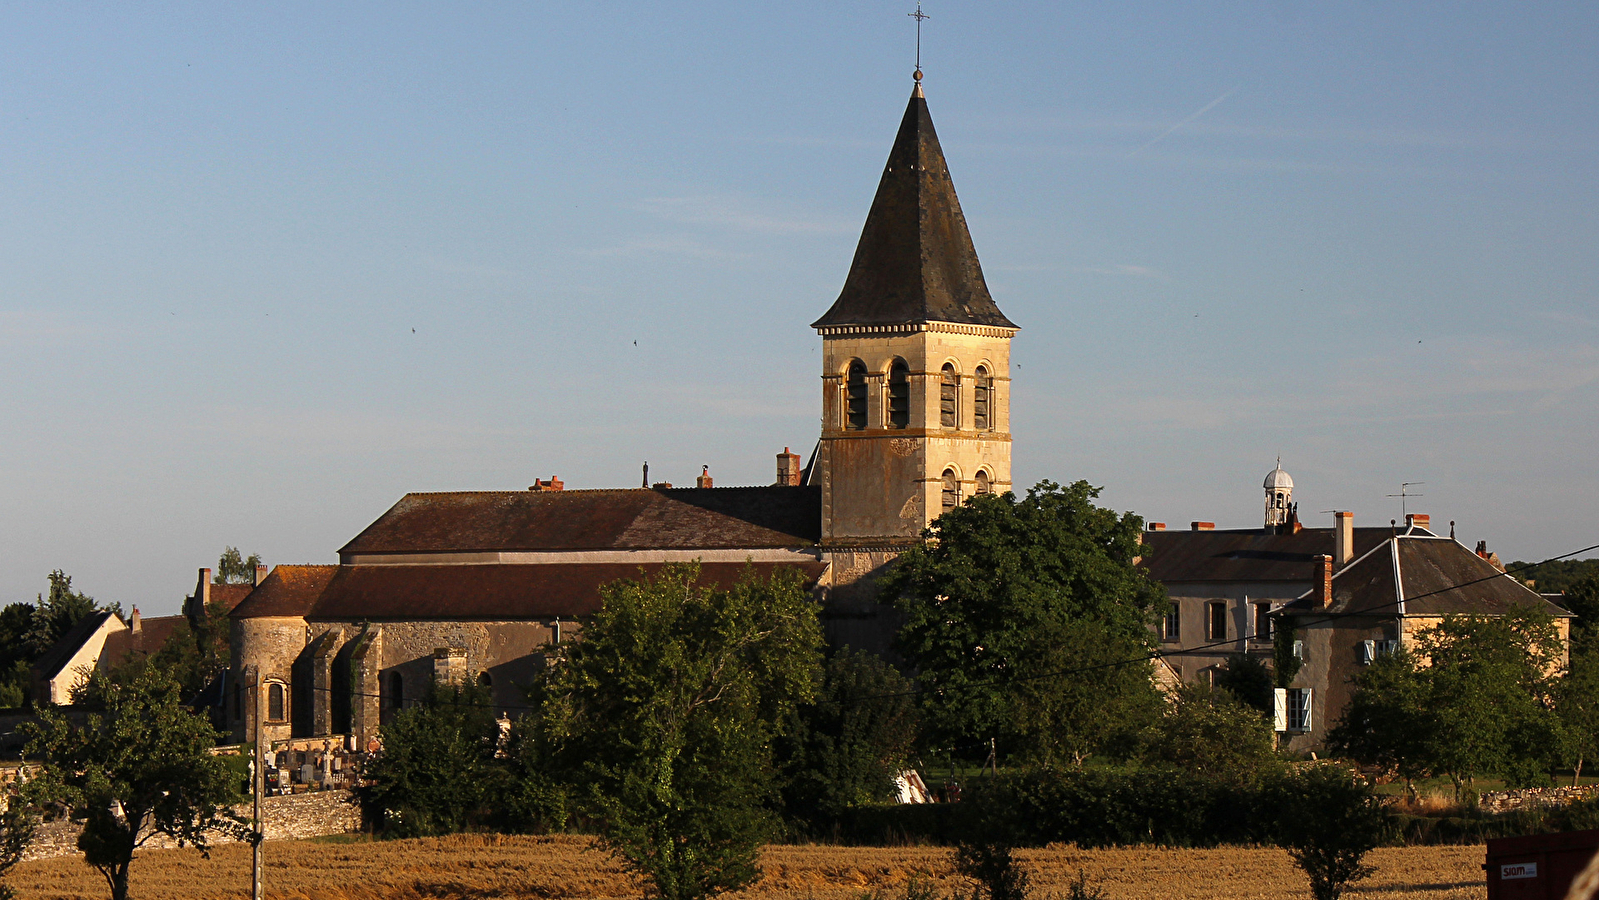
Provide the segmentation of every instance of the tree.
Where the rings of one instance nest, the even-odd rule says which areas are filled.
[[[37,823],[37,814],[18,792],[17,785],[9,785],[0,800],[0,849],[0,879],[4,878],[21,860],[34,834]],[[0,900],[12,900],[17,895],[10,886],[0,882]]]
[[[1578,785],[1585,762],[1599,756],[1599,631],[1589,630],[1579,633],[1572,639],[1568,671],[1560,683],[1556,709],[1564,725],[1567,738],[1568,759],[1573,767],[1573,786]]]
[[[1235,653],[1227,656],[1216,674],[1216,687],[1225,690],[1238,700],[1249,705],[1263,714],[1269,714],[1273,708],[1273,689],[1275,685],[1272,670],[1256,657],[1241,653]]]
[[[1199,684],[1184,684],[1179,686],[1163,717],[1149,732],[1145,749],[1146,758],[1211,778],[1237,782],[1251,781],[1277,763],[1275,736],[1270,724],[1258,709],[1242,702],[1226,691]]]
[[[67,631],[89,616],[104,609],[121,615],[120,603],[101,608],[92,597],[71,588],[71,577],[60,570],[54,570],[48,576],[50,584],[48,595],[40,595],[34,608],[29,630],[23,641],[30,660],[38,657],[62,638]]]
[[[1389,829],[1387,814],[1367,782],[1333,765],[1320,765],[1284,778],[1278,785],[1277,837],[1309,879],[1314,900],[1337,900],[1348,884],[1366,877],[1376,870],[1362,863],[1366,854],[1384,841]]]
[[[1593,570],[1589,574],[1566,587],[1561,598],[1561,605],[1577,615],[1571,624],[1573,638],[1588,633],[1599,633],[1599,570]],[[1585,560],[1584,562],[1599,566],[1599,560]]]
[[[1329,732],[1328,743],[1333,750],[1367,765],[1381,766],[1404,779],[1408,796],[1415,798],[1414,780],[1427,774],[1430,763],[1429,736],[1431,709],[1431,688],[1415,654],[1402,650],[1379,658],[1355,674],[1353,692],[1338,723]]]
[[[236,547],[227,546],[221,555],[213,580],[214,584],[253,584],[257,569],[262,563],[261,556],[253,553],[244,559]]]
[[[1137,733],[1158,714],[1159,700],[1149,663],[1155,618],[1167,605],[1164,588],[1133,563],[1140,553],[1141,518],[1094,506],[1099,490],[1082,481],[1065,488],[1046,480],[1019,499],[1012,494],[979,495],[940,516],[924,533],[924,541],[902,554],[883,587],[906,617],[897,645],[917,670],[933,738],[953,742],[976,742],[996,736],[1020,752],[1046,764],[1062,758],[1078,763],[1095,752],[1130,753]]]
[[[134,851],[158,833],[207,851],[212,831],[244,837],[248,827],[229,808],[242,798],[242,784],[223,759],[210,753],[219,736],[207,722],[182,706],[177,685],[157,669],[147,668],[126,683],[94,675],[86,699],[98,707],[79,728],[54,710],[40,710],[38,722],[24,725],[32,737],[26,752],[44,764],[34,787],[46,801],[63,804],[86,823],[77,843],[87,862],[104,875],[114,900],[128,897],[128,873]]]
[[[434,685],[422,705],[400,711],[391,723],[382,727],[382,751],[364,773],[370,784],[361,790],[364,802],[381,813],[384,828],[399,837],[430,836],[463,831],[485,817],[489,804],[504,788],[504,768],[494,759],[500,743],[500,730],[487,689],[477,686]]]
[[[895,777],[905,769],[919,730],[913,684],[891,665],[875,655],[845,647],[827,661],[814,702],[796,708],[779,750],[784,770],[783,804],[793,818],[813,821],[835,817],[848,808],[886,801],[895,797]]]
[[[574,783],[574,800],[596,821],[607,844],[665,900],[694,900],[750,884],[758,877],[757,850],[769,832],[776,784],[772,745],[796,705],[812,698],[821,657],[821,633],[815,604],[804,594],[800,573],[784,568],[763,582],[750,571],[730,590],[698,586],[698,565],[672,565],[652,578],[619,581],[602,589],[602,608],[584,627],[583,636],[533,689],[542,722],[531,725],[556,745],[552,754]]]

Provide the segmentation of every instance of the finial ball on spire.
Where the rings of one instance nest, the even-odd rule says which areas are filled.
[[[916,69],[913,73],[913,77],[914,81],[919,82],[923,79],[923,74],[920,69]]]

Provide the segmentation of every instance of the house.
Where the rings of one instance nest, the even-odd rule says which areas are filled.
[[[408,494],[341,549],[338,566],[279,566],[231,613],[230,728],[240,740],[260,730],[269,740],[348,733],[364,744],[395,711],[419,700],[433,682],[474,679],[490,690],[497,711],[511,716],[522,709],[520,688],[599,607],[601,585],[681,562],[698,561],[701,584],[729,586],[746,572],[796,571],[818,599],[830,642],[885,652],[898,620],[877,601],[876,579],[936,516],[973,494],[1010,490],[1009,343],[1017,330],[989,294],[919,80],[905,110],[840,295],[812,327],[822,339],[822,432],[808,465],[784,448],[773,485],[716,488],[707,469],[690,489],[648,483],[632,489],[571,490],[555,477],[524,490]]]

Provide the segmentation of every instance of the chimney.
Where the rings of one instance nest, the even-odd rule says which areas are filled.
[[[198,585],[195,597],[201,615],[204,614],[211,600],[212,572],[211,568],[200,568]]]
[[[1215,522],[1193,521],[1191,524],[1191,531],[1210,531],[1215,529]]]
[[[141,615],[138,607],[135,604],[132,608],[129,624],[129,628],[132,635],[140,635],[142,627]]]
[[[1162,522],[1148,522],[1147,529],[1152,532],[1162,532],[1166,530],[1166,523]]]
[[[1327,609],[1332,603],[1332,594],[1333,560],[1331,556],[1323,554],[1315,557],[1314,579],[1316,594],[1311,605],[1313,609]]]
[[[702,467],[702,474],[696,478],[696,488],[708,489],[713,487],[713,480],[708,471],[708,465]]]
[[[1333,562],[1336,567],[1341,568],[1346,565],[1352,560],[1354,552],[1353,543],[1353,513],[1348,511],[1335,511],[1334,545]]]
[[[255,570],[253,586],[259,586],[266,578],[269,573],[269,567],[265,565],[258,565]]]
[[[777,455],[777,479],[775,484],[781,486],[799,486],[801,482],[801,475],[800,456],[791,452],[789,448],[785,447],[784,451]]]
[[[1407,528],[1410,530],[1421,529],[1430,531],[1430,515],[1426,514],[1406,514]]]
[[[544,481],[535,479],[534,484],[529,487],[530,491],[540,492],[547,491],[560,491],[564,489],[564,483],[559,480],[558,476],[552,475],[551,479]]]

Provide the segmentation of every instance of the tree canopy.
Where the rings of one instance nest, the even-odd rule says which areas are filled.
[[[940,516],[926,531],[924,542],[903,553],[883,588],[906,617],[896,645],[917,670],[933,736],[953,743],[1001,739],[1011,748],[1046,763],[1059,759],[1078,761],[1095,752],[1129,752],[1140,729],[1159,713],[1159,701],[1146,658],[1153,646],[1152,623],[1166,605],[1165,589],[1134,564],[1141,552],[1142,519],[1095,506],[1099,490],[1082,481],[1065,487],[1045,480],[1018,499],[1014,494],[979,495]]]
[[[250,584],[254,582],[257,568],[263,563],[259,554],[252,553],[246,559],[235,546],[227,546],[221,555],[213,579],[214,584]]]
[[[697,565],[674,565],[651,578],[613,583],[602,590],[603,608],[583,627],[583,637],[535,684],[536,717],[518,725],[549,745],[543,754],[569,780],[575,805],[598,822],[604,840],[666,900],[692,900],[748,885],[758,876],[757,850],[770,831],[777,781],[772,746],[798,705],[812,698],[821,660],[821,632],[814,603],[805,594],[799,572],[782,569],[763,582],[752,571],[728,590],[699,586]]]

